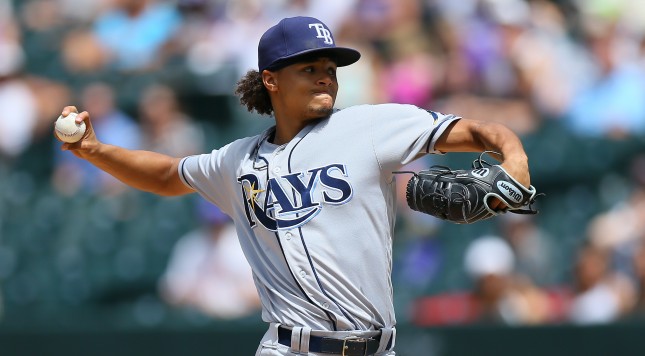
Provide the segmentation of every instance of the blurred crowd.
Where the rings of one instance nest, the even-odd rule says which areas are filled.
[[[363,58],[348,70],[340,70],[338,107],[386,102],[407,103],[468,118],[503,122],[523,138],[539,134],[545,126],[556,124],[564,133],[564,142],[539,141],[537,150],[552,153],[549,158],[557,162],[560,144],[574,139],[618,143],[645,137],[645,2],[638,0],[395,0],[0,0],[0,184],[7,188],[0,193],[0,303],[28,305],[37,299],[24,281],[14,278],[31,263],[18,253],[18,234],[61,232],[49,240],[73,241],[61,226],[51,230],[51,216],[38,216],[36,212],[75,199],[106,202],[108,214],[87,231],[119,225],[134,235],[147,233],[130,227],[144,209],[136,192],[67,152],[61,152],[52,135],[52,124],[65,104],[90,112],[97,135],[104,142],[134,149],[148,149],[179,157],[211,150],[272,122],[243,112],[232,94],[236,83],[247,70],[257,68],[257,42],[264,31],[284,17],[299,15],[318,17],[332,29],[337,43],[360,50]],[[422,325],[492,322],[515,325],[566,322],[583,324],[613,322],[645,313],[645,158],[636,155],[623,162],[624,171],[602,174],[603,187],[594,197],[605,202],[580,225],[573,227],[576,237],[561,236],[539,217],[505,215],[483,229],[451,229],[443,223],[408,210],[402,196],[393,274],[400,296],[401,319]],[[195,198],[185,202],[195,219],[175,231],[168,243],[157,244],[165,265],[154,288],[164,304],[191,307],[214,318],[238,318],[259,310],[250,272],[244,268],[229,222],[220,212]],[[82,258],[66,250],[57,260],[72,286],[79,277]],[[18,205],[36,223],[22,231],[13,221]],[[462,243],[455,251],[446,249],[446,230]],[[118,263],[145,260],[124,252]],[[430,157],[412,164],[417,169],[437,161]],[[588,187],[571,185],[566,192],[584,192]],[[110,249],[92,242],[95,253]],[[564,254],[562,244],[574,252]],[[446,278],[445,288],[435,286]],[[45,191],[48,199],[35,198]],[[126,265],[123,274],[133,273]]]

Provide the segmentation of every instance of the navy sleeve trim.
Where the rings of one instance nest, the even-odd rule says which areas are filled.
[[[432,131],[427,142],[425,153],[430,153],[430,147],[434,139],[434,137],[439,130],[446,125],[451,123],[456,120],[460,118],[458,117],[453,116],[452,118],[448,119],[447,119],[442,122],[432,130]]]
[[[186,157],[181,160],[179,168],[181,178],[185,185],[194,190],[197,190],[188,182],[184,169],[185,163],[188,157]]]

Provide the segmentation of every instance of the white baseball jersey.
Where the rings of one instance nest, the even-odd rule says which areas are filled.
[[[395,326],[391,280],[392,240],[396,209],[394,176],[392,172],[423,154],[436,152],[433,146],[448,125],[459,117],[427,111],[411,105],[385,104],[356,106],[334,112],[330,117],[312,122],[288,143],[280,146],[268,142],[272,128],[257,136],[240,139],[208,154],[190,156],[183,159],[179,166],[179,174],[184,183],[215,204],[234,219],[242,248],[252,268],[256,285],[263,305],[263,321],[291,326],[303,326],[318,330],[342,331],[349,330],[376,330]]]

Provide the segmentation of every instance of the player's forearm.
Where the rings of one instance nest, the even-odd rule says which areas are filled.
[[[435,148],[443,152],[470,152],[493,151],[500,153],[501,157],[494,155],[492,156],[501,161],[504,168],[521,183],[528,187],[530,180],[528,165],[528,158],[525,152],[522,144],[518,136],[504,125],[498,123],[461,119],[452,125],[448,129],[436,143]]]
[[[502,157],[495,157],[502,161],[510,160],[523,161],[528,161],[520,140],[517,135],[505,126],[498,123],[462,119],[451,125],[437,142],[435,148],[443,152],[479,152],[488,150],[497,152],[502,154]]]
[[[474,130],[475,142],[479,143],[478,151],[488,150],[500,153],[502,156],[496,158],[503,162],[512,161],[520,164],[524,164],[528,166],[528,158],[525,152],[521,141],[517,135],[504,125],[496,123],[491,123],[481,122],[474,126]]]
[[[496,123],[480,123],[474,126],[475,137],[475,141],[479,143],[480,150],[489,150],[497,152],[501,154],[501,158],[495,157],[501,161],[503,166],[510,175],[516,178],[518,182],[522,184],[526,187],[530,187],[530,176],[528,162],[528,158],[525,152],[521,141],[517,135],[504,125]]]
[[[136,150],[131,150],[107,144],[98,144],[95,148],[83,154],[82,157],[94,165],[128,185],[134,188],[161,195],[177,195],[186,193],[188,189],[178,184],[176,171],[179,159],[150,151]]]

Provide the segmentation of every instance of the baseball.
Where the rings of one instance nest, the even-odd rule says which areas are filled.
[[[85,133],[86,129],[85,121],[78,124],[75,120],[78,115],[77,113],[71,113],[66,116],[59,116],[55,123],[55,131],[57,136],[61,141],[69,143],[74,143],[80,140]]]

